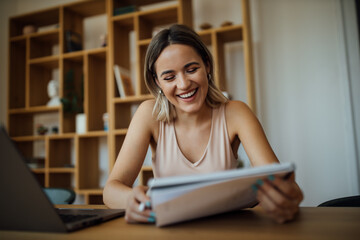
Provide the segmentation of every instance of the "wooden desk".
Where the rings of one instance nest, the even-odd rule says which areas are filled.
[[[127,224],[123,217],[98,225],[71,233],[64,234],[24,232],[0,231],[0,239],[4,240],[11,239],[88,239],[104,240],[109,239],[115,240],[118,239],[139,239],[143,240],[152,239],[160,240],[164,239],[185,240],[194,239],[198,240],[203,239],[209,240],[216,239],[226,240],[233,239],[274,239],[278,240],[283,239],[314,239],[318,240],[327,239],[360,239],[360,208],[311,208],[303,207],[300,211],[298,218],[292,222],[284,224],[278,224],[266,217],[260,208],[238,211],[200,219],[162,228],[158,228],[151,224]]]

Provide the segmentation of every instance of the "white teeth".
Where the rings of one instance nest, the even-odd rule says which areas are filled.
[[[196,89],[191,92],[184,94],[178,95],[182,98],[188,98],[194,95],[196,91]]]

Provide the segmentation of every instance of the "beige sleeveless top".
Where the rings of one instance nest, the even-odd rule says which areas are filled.
[[[155,178],[179,175],[184,175],[200,173],[206,173],[236,168],[237,164],[237,156],[234,155],[229,138],[225,118],[225,104],[223,104],[218,108],[213,108],[212,115],[211,132],[207,146],[201,158],[194,163],[190,162],[183,154],[178,145],[174,125],[173,123],[167,123],[160,120],[159,127],[159,135],[157,143],[156,152],[152,159],[153,169]]]

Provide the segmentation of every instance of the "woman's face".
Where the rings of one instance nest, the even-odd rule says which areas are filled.
[[[177,44],[173,44],[165,48],[160,55],[155,63],[155,67],[157,78],[157,83],[162,90],[167,99],[175,106],[177,112],[194,113],[199,111],[204,105],[205,99],[207,95],[208,87],[208,80],[207,76],[209,69],[202,60],[202,59],[193,48],[187,45]]]

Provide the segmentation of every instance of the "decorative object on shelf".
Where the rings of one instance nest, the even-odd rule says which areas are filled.
[[[65,33],[65,40],[67,52],[70,52],[82,50],[82,38],[80,34],[72,31],[70,30],[66,30]]]
[[[123,7],[115,8],[113,14],[115,16],[124,14],[133,12],[137,11],[137,7],[134,5],[131,5]]]
[[[63,109],[64,113],[82,113],[83,111],[83,90],[84,92],[83,85],[83,79],[82,79],[80,88],[82,93],[78,94],[75,89],[74,69],[70,69],[66,74],[65,78],[64,91],[64,97],[60,99],[60,100],[63,105]]]
[[[203,23],[200,25],[200,29],[203,30],[211,29],[212,27],[213,26],[209,23]]]
[[[48,132],[48,128],[41,124],[39,124],[38,126],[37,124],[36,130],[39,135],[44,135]]]
[[[59,96],[59,84],[57,80],[53,79],[49,81],[47,88],[48,95],[50,99],[47,104],[47,106],[59,106],[61,104]]]
[[[117,65],[114,65],[114,72],[116,80],[119,93],[121,98],[122,98],[134,95],[134,90],[132,84],[131,78],[130,77],[130,73],[128,70],[121,67]]]
[[[31,158],[26,158],[26,162],[29,168],[34,169],[43,168],[45,167],[44,160],[43,158],[38,157],[35,157]]]
[[[77,134],[81,134],[86,133],[86,115],[83,113],[80,113],[76,114],[76,132]]]
[[[100,44],[101,47],[106,47],[107,45],[107,34],[102,34],[100,37],[101,46]]]
[[[226,21],[222,23],[221,26],[222,27],[230,26],[233,25],[233,22],[229,21]]]
[[[25,25],[23,28],[23,33],[24,35],[34,33],[36,33],[38,29],[37,26],[29,24],[30,25]]]
[[[108,113],[104,113],[103,116],[104,131],[108,131],[109,127],[108,129],[108,124],[109,118]]]
[[[58,126],[53,126],[51,129],[51,133],[54,134],[58,134],[59,133],[59,129]]]

